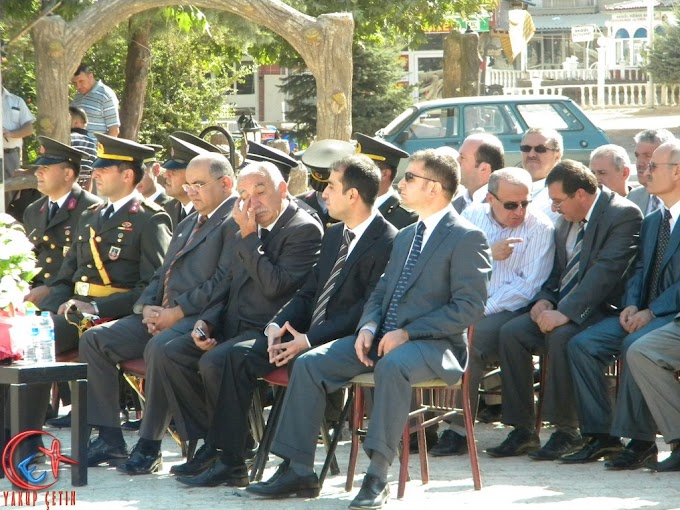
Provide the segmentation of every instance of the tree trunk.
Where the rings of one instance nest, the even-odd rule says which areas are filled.
[[[144,103],[151,62],[150,39],[152,22],[148,16],[136,15],[129,19],[129,28],[130,42],[128,46],[126,61],[126,76],[124,89],[121,100],[120,113],[121,126],[119,136],[126,139],[137,140],[144,110]]]
[[[479,95],[479,78],[481,59],[478,52],[479,34],[471,33],[460,34],[457,30],[453,30],[446,37],[444,43],[443,72],[444,81],[442,97],[454,97],[475,96]]]

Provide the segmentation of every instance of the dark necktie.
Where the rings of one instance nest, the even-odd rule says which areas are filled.
[[[56,214],[59,208],[58,203],[56,202],[52,202],[51,200],[48,215],[48,222],[52,220]]]
[[[417,226],[415,236],[409,254],[391,298],[383,323],[378,331],[377,340],[381,339],[386,333],[397,329],[397,313],[400,302],[405,292],[406,287],[421,252],[423,241],[423,236],[426,226],[421,220]]]
[[[260,234],[259,236],[262,242],[264,242],[267,238],[270,233],[271,232],[267,229],[263,228],[260,229]]]
[[[647,306],[656,299],[659,293],[659,280],[661,272],[662,262],[664,258],[667,246],[670,239],[671,231],[670,225],[671,215],[669,209],[664,208],[663,218],[656,247],[652,270],[650,280],[647,289],[647,297],[646,304]]]
[[[105,221],[109,219],[113,214],[114,212],[114,208],[112,204],[105,210],[103,217],[103,218]]]
[[[585,231],[586,221],[584,220],[580,222],[580,226],[577,234],[573,252],[571,257],[564,270],[559,292],[559,298],[558,303],[565,299],[576,286],[578,282],[579,266],[581,247]]]
[[[180,205],[179,216],[178,223],[185,219],[187,215],[186,211],[182,205]]]
[[[343,240],[339,249],[337,258],[330,275],[324,286],[323,290],[318,299],[312,317],[310,329],[322,323],[326,314],[326,308],[335,285],[347,258],[349,246],[356,235],[345,227],[343,234]]]
[[[163,282],[163,292],[161,305],[165,308],[168,307],[169,303],[168,284],[171,272],[175,262],[186,250],[192,239],[205,223],[207,221],[208,217],[204,215],[200,215],[194,228],[188,237],[183,247],[175,254],[166,271]]]

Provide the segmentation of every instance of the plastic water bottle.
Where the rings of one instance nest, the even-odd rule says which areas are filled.
[[[39,325],[40,331],[40,354],[38,357],[38,361],[45,362],[55,362],[55,345],[54,324],[49,312],[44,311],[41,312]]]
[[[23,358],[26,362],[33,363],[37,362],[37,350],[39,339],[39,331],[38,318],[36,315],[34,310],[27,310],[25,318],[28,323],[27,329],[31,332],[25,344]]]

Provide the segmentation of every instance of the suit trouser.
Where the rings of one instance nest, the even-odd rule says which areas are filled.
[[[144,356],[146,345],[152,338],[142,320],[142,315],[131,315],[121,319],[99,325],[88,330],[82,335],[80,345],[80,359],[88,364],[88,424],[96,426],[120,427],[119,410],[120,391],[118,381],[118,370],[117,365],[120,361],[135,359]],[[154,344],[169,342],[193,327],[195,319],[185,317],[169,328],[153,336]],[[155,383],[147,379],[145,389],[147,404],[158,398]],[[147,410],[143,421],[147,422]],[[151,414],[148,421],[152,420]]]
[[[357,358],[354,346],[356,336],[349,336],[318,347],[302,355],[296,360],[285,398],[280,421],[271,450],[276,455],[313,466],[318,434],[324,413],[327,393],[335,391],[346,385],[354,376],[374,370],[375,384],[373,409],[364,448],[370,457],[372,451],[379,451],[391,462],[396,454],[411,405],[412,385],[439,376],[425,361],[425,354],[431,349],[439,353],[448,342],[440,340],[421,340],[409,341],[381,358],[377,358],[377,341],[369,355],[376,365],[372,368],[366,367]]]
[[[503,340],[499,345],[503,399],[502,406],[502,423],[519,427],[533,428],[535,424],[535,417],[532,354],[547,351],[548,359],[547,367],[540,367],[547,372],[546,388],[542,388],[544,401],[543,410],[543,419],[559,426],[578,427],[578,419],[567,354],[567,345],[573,336],[602,318],[602,314],[595,314],[580,326],[571,321],[546,334],[542,333],[536,323],[531,318],[528,312],[512,320],[501,328],[500,336]]]
[[[669,315],[653,319],[650,323],[630,335],[620,326],[619,317],[609,317],[573,337],[568,346],[568,353],[574,390],[577,403],[582,434],[609,434],[612,427],[612,410],[605,370],[618,356],[627,351],[631,344],[644,335],[668,323],[674,316]],[[637,388],[625,381],[631,377],[624,362],[622,372],[619,376],[621,387],[630,386],[625,392],[630,393],[634,402],[639,402],[642,398]],[[634,418],[649,421],[649,413],[645,410]]]
[[[487,365],[499,360],[499,353],[500,331],[503,325],[521,314],[521,312],[504,311],[486,316],[475,323],[472,338],[472,344],[469,350],[469,358],[467,370],[469,389],[469,397],[473,422],[477,412],[479,397],[479,388]],[[460,427],[464,427],[464,417],[461,413],[452,418],[451,423]],[[462,408],[462,400],[458,393],[456,399],[456,407]]]
[[[654,419],[667,443],[680,440],[680,386],[675,376],[675,371],[680,370],[680,326],[676,320],[642,337],[629,348],[626,359],[630,374],[635,380]]]

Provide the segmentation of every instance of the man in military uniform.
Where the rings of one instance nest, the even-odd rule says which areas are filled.
[[[310,172],[310,186],[313,190],[297,197],[301,199],[316,211],[325,229],[338,221],[330,217],[322,194],[326,187],[330,176],[330,166],[336,161],[356,153],[355,147],[351,143],[333,139],[327,139],[313,143],[303,154],[301,160],[308,168]]]
[[[158,182],[158,176],[160,175],[161,167],[156,156],[156,152],[162,150],[162,146],[154,144],[145,144],[154,151],[153,156],[145,159],[144,164],[145,168],[144,175],[136,188],[144,197],[147,201],[155,203],[163,207],[172,199]]]
[[[41,135],[39,139],[41,144],[40,155],[34,164],[38,166],[36,174],[38,190],[46,196],[31,204],[24,213],[23,224],[34,247],[38,266],[43,270],[33,279],[31,292],[24,299],[40,306],[41,302],[49,293],[50,285],[54,284],[59,270],[78,227],[81,215],[88,207],[102,202],[99,198],[83,189],[77,184],[83,152]]]
[[[377,196],[375,205],[386,220],[393,224],[396,228],[400,229],[413,223],[417,220],[417,215],[403,207],[399,198],[393,187],[393,182],[396,176],[399,163],[401,159],[410,157],[408,153],[381,138],[370,137],[361,133],[356,133],[355,137],[358,143],[358,151],[373,160],[381,171],[381,179],[378,198]]]

